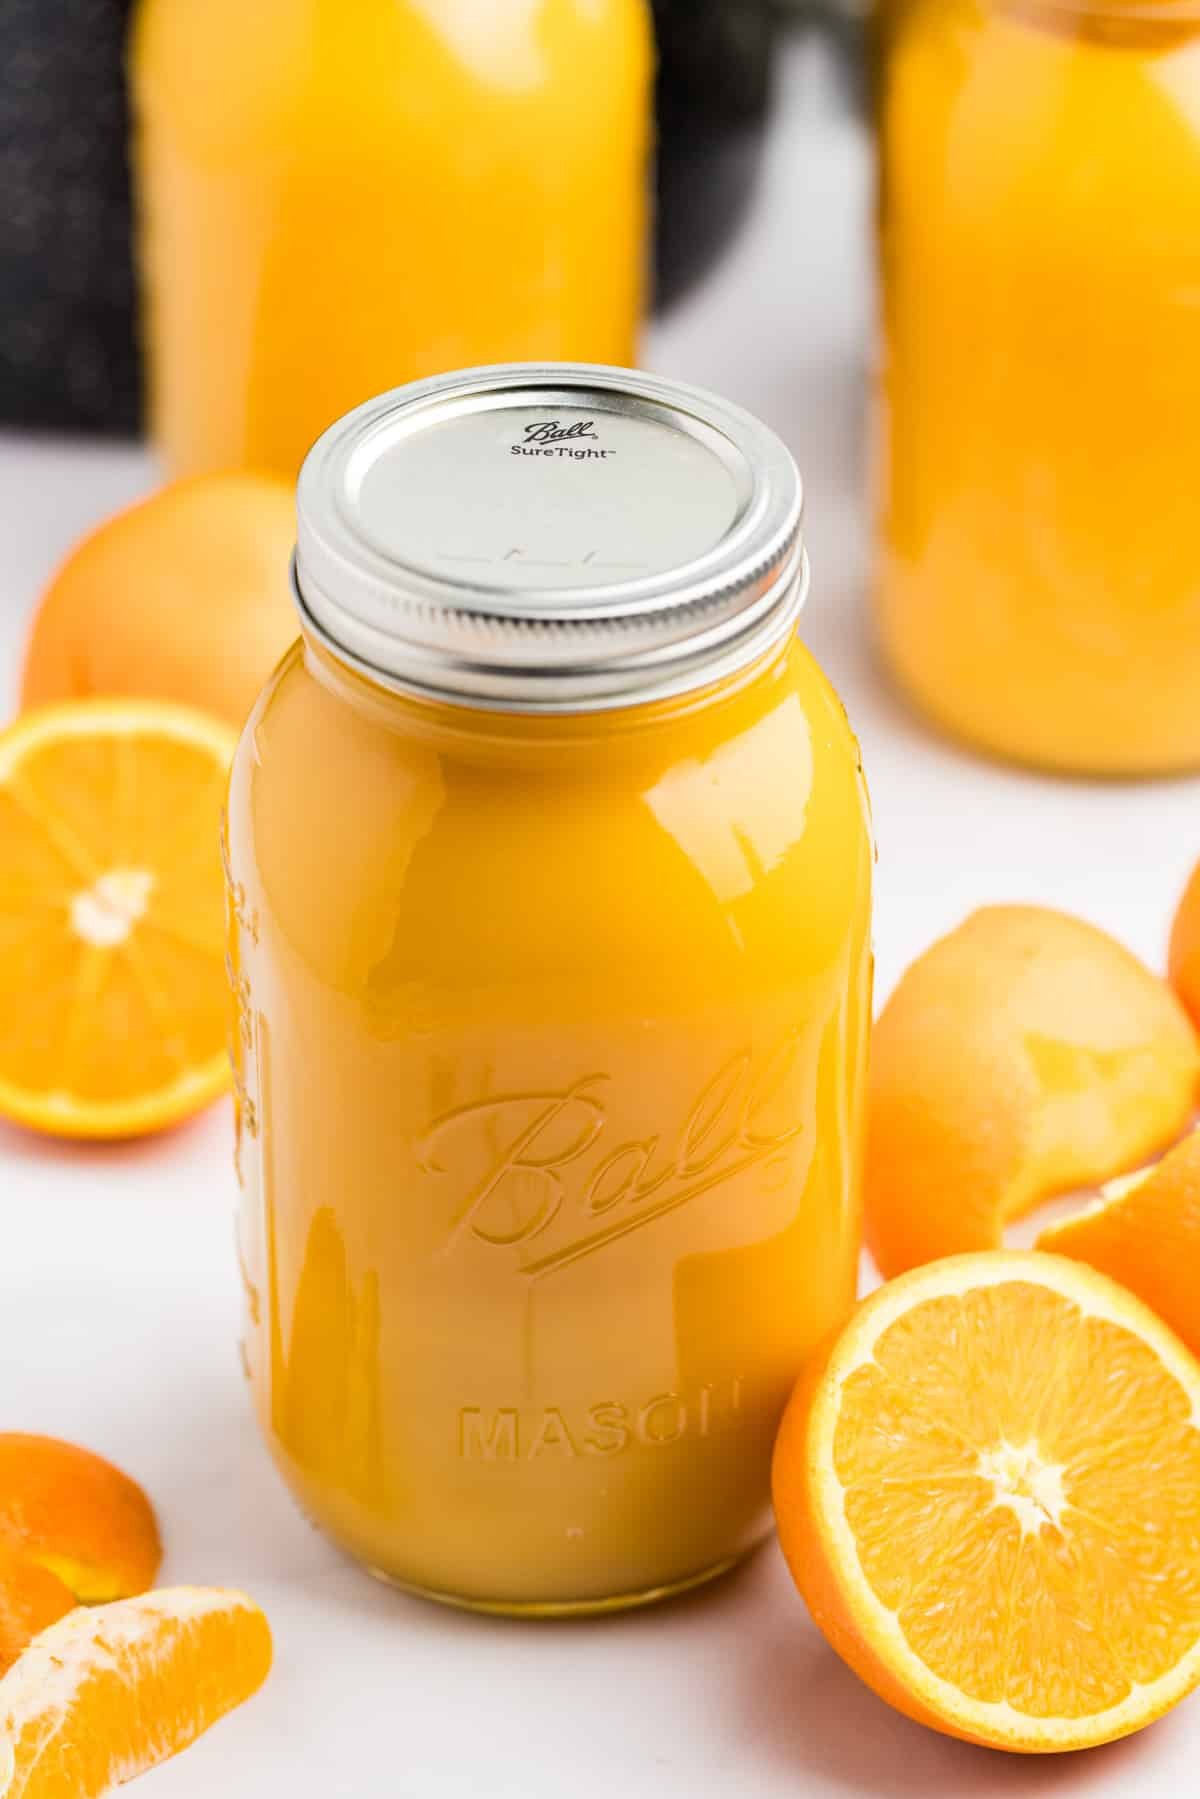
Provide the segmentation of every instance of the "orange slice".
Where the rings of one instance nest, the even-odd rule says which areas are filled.
[[[1128,1287],[1177,1332],[1194,1354],[1200,1355],[1200,1131],[1195,1131],[1154,1167],[1110,1184],[1098,1201],[1084,1211],[1048,1228],[1038,1239],[1038,1248],[1084,1261]]]
[[[1194,1029],[1171,989],[1112,938],[1078,918],[1036,907],[1012,906],[981,910],[919,958],[903,977],[879,1018],[872,1044],[865,1175],[866,1239],[885,1277],[943,1255],[1001,1246],[1004,1226],[1052,1195],[1098,1184],[1138,1165],[1179,1137],[1192,1118],[1200,1082],[1200,1054]]]
[[[175,1755],[263,1685],[273,1658],[269,1628],[261,1611],[241,1593],[187,1588],[161,1591],[90,1611],[76,1610],[35,1639],[0,1682],[0,1799],[94,1799]]]
[[[16,1545],[0,1540],[0,1676],[8,1669],[32,1639],[41,1631],[75,1608],[76,1601],[71,1592],[57,1576],[28,1557]]]
[[[55,1439],[17,1433],[0,1433],[0,1534],[60,1580],[80,1603],[94,1604],[139,1594],[153,1585],[161,1560],[161,1542],[154,1511],[140,1487],[113,1465],[86,1450]]]
[[[218,825],[235,734],[229,726],[198,712],[150,700],[81,701],[28,714],[0,735],[0,1115],[52,1134],[103,1138],[134,1135],[177,1123],[227,1088],[227,990],[223,969],[224,922]]]
[[[1200,1029],[1200,863],[1194,870],[1176,911],[1169,945],[1169,975],[1172,984],[1196,1025]]]
[[[774,1492],[782,1546],[800,1590],[830,1644],[871,1687],[900,1711],[945,1733],[998,1748],[1032,1751],[1072,1750],[1129,1734],[1160,1716],[1200,1682],[1200,1364],[1138,1300],[1082,1264],[1043,1254],[997,1251],[946,1259],[899,1278],[866,1301],[789,1403],[775,1454]]]

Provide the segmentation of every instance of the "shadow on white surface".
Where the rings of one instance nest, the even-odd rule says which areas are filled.
[[[796,1618],[796,1628],[764,1629],[740,1645],[749,1737],[757,1746],[756,1754],[790,1771],[800,1793],[813,1791],[879,1795],[886,1799],[926,1799],[934,1793],[982,1799],[1096,1792],[1099,1772],[1106,1774],[1106,1792],[1132,1793],[1143,1756],[1135,1738],[1090,1752],[1068,1756],[1026,1757],[983,1749],[936,1734],[896,1713],[859,1681],[824,1642],[806,1618]]]
[[[206,1154],[215,1144],[218,1134],[229,1132],[223,1105],[160,1133],[126,1139],[106,1140],[59,1138],[0,1119],[0,1166],[11,1167],[44,1163],[53,1166],[56,1172],[65,1169],[107,1171],[158,1163],[175,1168],[180,1157],[196,1150]]]

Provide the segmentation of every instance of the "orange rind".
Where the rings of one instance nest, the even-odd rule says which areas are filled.
[[[889,1277],[938,1257],[1000,1246],[1005,1226],[1051,1196],[1097,1185],[1142,1163],[1179,1138],[1194,1114],[1200,1080],[1200,1054],[1195,1031],[1175,994],[1120,944],[1092,925],[1069,915],[1033,906],[1002,906],[978,911],[911,965],[880,1016],[873,1038],[865,1174],[866,1240],[882,1273]]]
[[[162,1560],[160,1534],[153,1508],[141,1488],[118,1468],[89,1451],[53,1438],[19,1433],[0,1433],[0,1538],[57,1579],[79,1603],[91,1605],[140,1594],[152,1586]]]
[[[15,1545],[0,1539],[0,1676],[8,1669],[35,1636],[76,1607],[75,1597],[57,1575],[30,1558]]]
[[[1137,1295],[1180,1336],[1194,1354],[1200,1355],[1200,1131],[1194,1131],[1154,1166],[1109,1184],[1096,1201],[1077,1214],[1049,1227],[1038,1238],[1037,1248],[1077,1259],[1110,1276]]]

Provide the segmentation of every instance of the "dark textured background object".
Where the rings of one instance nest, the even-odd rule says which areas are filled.
[[[134,434],[141,420],[141,375],[136,338],[123,51],[132,0],[0,0],[0,424]],[[773,28],[771,0],[653,0],[660,45],[657,304],[666,306],[699,280],[729,243],[751,195],[760,160],[768,109]]]
[[[770,101],[772,56],[776,35],[773,0],[653,0],[660,56],[657,106],[659,131],[657,304],[661,308],[670,305],[701,278],[731,240],[751,198],[759,170]]]
[[[134,433],[141,418],[141,386],[135,331],[123,52],[130,0],[0,0],[0,423]]]

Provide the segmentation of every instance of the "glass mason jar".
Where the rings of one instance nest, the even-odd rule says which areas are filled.
[[[227,822],[249,1372],[266,1441],[308,1515],[376,1573],[429,1596],[502,1612],[577,1612],[639,1603],[708,1579],[753,1547],[769,1528],[769,1460],[778,1417],[805,1357],[853,1304],[859,1237],[858,1146],[870,987],[871,841],[858,751],[841,706],[794,630],[805,582],[795,464],[777,439],[747,415],[699,392],[637,374],[567,366],[472,371],[383,397],[325,435],[301,475],[296,582],[303,636],[251,713],[233,772]]]
[[[1072,4],[1072,0],[898,0],[889,10],[881,95],[883,342],[881,385],[882,494],[878,613],[886,654],[903,687],[942,726],[994,753],[1056,768],[1116,775],[1176,770],[1200,764],[1200,556],[1195,497],[1196,429],[1200,398],[1200,11],[1175,4]]]
[[[252,0],[139,0],[132,63],[149,394],[155,435],[174,475],[249,464],[293,477],[316,436],[347,410],[389,386],[467,364],[504,358],[585,358],[632,364],[645,297],[653,30],[646,0]]]

